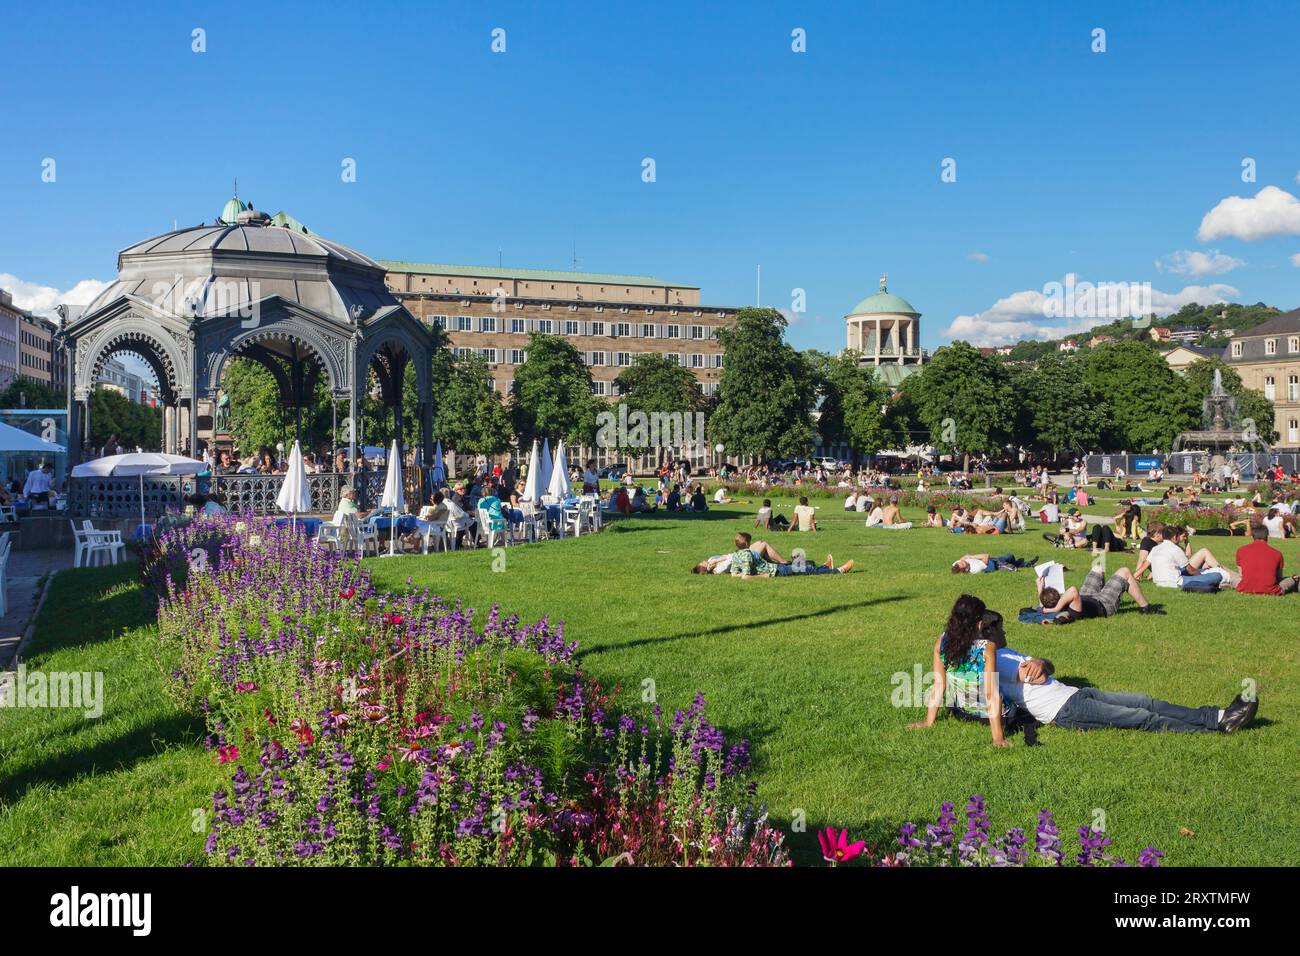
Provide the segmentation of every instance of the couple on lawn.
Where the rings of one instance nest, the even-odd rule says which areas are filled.
[[[989,725],[995,747],[1010,746],[1004,735],[1009,725],[1022,722],[1026,714],[1033,723],[1080,730],[1111,728],[1180,732],[1234,732],[1254,720],[1258,707],[1258,699],[1245,700],[1240,694],[1226,707],[1184,707],[1137,693],[1105,692],[1093,687],[1076,687],[1054,680],[1052,662],[1031,657],[1007,646],[1000,613],[989,610],[981,599],[963,594],[954,604],[945,630],[933,647],[933,668],[936,675],[925,720],[908,725],[912,729],[932,726],[946,700],[955,716],[977,719]]]

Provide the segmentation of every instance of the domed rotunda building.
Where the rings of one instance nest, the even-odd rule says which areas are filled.
[[[862,364],[875,367],[878,374],[890,384],[896,384],[923,364],[927,356],[920,346],[920,313],[905,299],[887,290],[888,276],[881,276],[878,292],[863,299],[845,317],[847,328],[847,348],[860,352]]]

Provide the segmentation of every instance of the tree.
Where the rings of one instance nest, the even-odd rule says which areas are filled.
[[[91,445],[97,449],[105,445],[111,437],[117,436],[117,442],[126,450],[133,450],[137,447],[147,451],[160,449],[162,436],[162,414],[161,409],[133,402],[112,388],[101,386],[92,391],[89,403],[90,407]]]
[[[775,309],[746,308],[739,310],[734,325],[718,329],[717,337],[724,349],[724,365],[715,409],[709,421],[710,440],[723,444],[728,455],[753,455],[765,460],[806,453],[814,432],[811,416],[815,400],[815,378],[806,358],[783,340],[786,321]]]
[[[1223,389],[1236,398],[1237,415],[1240,422],[1253,421],[1259,439],[1270,444],[1279,438],[1275,426],[1275,415],[1273,403],[1260,392],[1246,388],[1237,370],[1216,357],[1207,357],[1191,363],[1182,373],[1198,406],[1212,392],[1215,369],[1220,370]]]
[[[817,426],[824,442],[828,444],[846,443],[857,454],[870,456],[889,444],[892,435],[886,420],[886,410],[889,397],[889,390],[870,367],[862,365],[858,351],[848,350],[835,357],[811,350],[807,355],[817,377],[820,402]]]
[[[665,448],[686,443],[694,433],[692,416],[703,411],[704,397],[698,382],[691,371],[663,354],[642,354],[614,380],[622,399],[610,410],[620,422],[636,421],[634,414],[639,413],[655,424],[654,428],[603,429],[598,432],[597,443],[615,449],[621,453],[638,453],[653,444],[659,456]],[[668,434],[658,425],[668,422]]]
[[[929,432],[931,444],[941,453],[966,452],[968,468],[970,452],[999,452],[1010,439],[1016,422],[1017,405],[1006,367],[991,356],[985,356],[963,340],[939,349],[919,373],[911,377],[916,380],[908,389],[917,419]]]
[[[1020,424],[1016,431],[1020,442],[1029,447],[1046,450],[1056,456],[1066,452],[1081,452],[1099,447],[1113,423],[1111,408],[1085,380],[1083,362],[1076,358],[1063,358],[1058,352],[1046,356],[1034,366],[1019,367],[1011,374],[1014,388],[1021,401]]]
[[[1104,399],[1113,411],[1112,425],[1106,436],[1106,444],[1113,449],[1140,450],[1169,449],[1178,433],[1196,426],[1199,419],[1199,404],[1186,380],[1172,371],[1161,355],[1149,345],[1136,341],[1103,345],[1083,357],[1084,380],[1094,394]]]
[[[562,438],[571,446],[590,445],[595,434],[597,413],[605,404],[592,394],[591,377],[581,355],[571,343],[559,337],[534,333],[530,335],[526,361],[517,368],[512,388],[510,411],[515,433],[523,448],[535,438]]]
[[[66,404],[66,395],[56,391],[45,383],[23,376],[17,376],[0,394],[0,408],[29,408],[52,409],[64,408]]]
[[[509,414],[493,385],[486,361],[477,354],[455,360],[450,364],[450,374],[443,387],[434,420],[434,433],[447,446],[462,454],[489,455],[500,453],[509,447],[512,431]]]

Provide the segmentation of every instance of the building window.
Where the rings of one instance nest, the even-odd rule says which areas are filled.
[[[592,390],[592,394],[598,396],[605,396],[607,393],[607,382],[602,380],[593,380],[591,384]]]
[[[1273,376],[1268,376],[1265,378],[1264,389],[1265,397],[1270,401],[1274,399],[1276,390],[1275,385],[1275,380]]]
[[[1291,402],[1295,402],[1300,399],[1300,379],[1295,375],[1289,375],[1288,380],[1287,399]]]
[[[676,339],[681,338],[681,326],[671,324],[666,326],[666,338],[671,339]]]
[[[519,365],[523,364],[526,360],[526,352],[521,349],[511,349],[509,353],[510,357],[510,364]]]
[[[470,332],[473,328],[473,317],[466,315],[455,316],[455,330],[461,332]]]
[[[656,338],[656,326],[652,323],[644,323],[640,325],[641,333],[641,337],[646,338]]]
[[[630,352],[615,352],[615,366],[626,367],[632,365],[632,357]]]
[[[1233,358],[1240,358],[1243,353],[1243,342],[1233,342],[1231,345],[1231,354]]]
[[[526,334],[526,320],[521,318],[510,320],[510,332],[514,334]]]
[[[1300,352],[1300,337],[1293,336],[1288,339],[1288,352],[1293,353]]]
[[[613,323],[613,333],[615,337],[629,337],[631,334],[631,325],[628,323]]]
[[[1277,340],[1271,338],[1265,340],[1265,355],[1275,355],[1277,351]]]
[[[724,358],[722,353],[718,353],[713,356],[713,367],[719,369],[723,367],[723,358]]]
[[[536,320],[535,326],[536,330],[539,334],[552,334],[553,330],[553,324],[551,320]]]
[[[598,365],[602,366],[606,364],[606,353],[603,351],[592,351],[590,354],[590,363],[593,367]]]
[[[699,325],[692,325],[690,328],[690,338],[694,340],[700,340],[704,338],[704,327]]]
[[[1293,418],[1289,420],[1288,435],[1288,444],[1295,445],[1300,442],[1300,420]]]
[[[575,336],[580,335],[580,325],[578,321],[570,320],[566,320],[563,324],[564,334],[570,336]]]
[[[472,351],[472,350],[466,347],[456,347],[454,352],[457,359],[465,359],[469,357]]]
[[[487,333],[495,333],[497,330],[496,318],[485,316],[480,319],[480,331]]]
[[[595,336],[603,336],[605,333],[604,323],[599,321],[594,321],[590,323],[590,335]]]
[[[497,349],[493,348],[484,348],[479,351],[481,356],[488,364],[497,364]]]
[[[704,355],[697,353],[692,353],[690,356],[690,368],[695,369],[700,369],[705,367],[704,359]]]
[[[446,315],[438,314],[429,317],[430,323],[434,328],[443,329],[445,330],[448,326],[449,317]]]

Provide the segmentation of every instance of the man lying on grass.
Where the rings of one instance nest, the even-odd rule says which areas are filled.
[[[1165,613],[1148,602],[1132,572],[1126,567],[1120,567],[1108,578],[1104,578],[1102,572],[1095,568],[1089,572],[1081,586],[1068,588],[1063,592],[1045,585],[1045,577],[1036,578],[1041,611],[1051,613],[1060,612],[1055,618],[1043,621],[1044,624],[1066,624],[1083,619],[1114,616],[1117,612],[1123,595],[1127,592],[1137,605],[1139,613],[1160,614]]]
[[[736,535],[734,542],[737,549],[732,555],[714,556],[694,566],[692,574],[723,573],[723,567],[734,577],[779,577],[809,574],[847,573],[854,567],[851,560],[838,567],[834,566],[833,558],[829,553],[823,565],[815,565],[803,560],[788,562],[765,541],[751,542],[751,535],[742,531]]]
[[[991,556],[986,553],[965,555],[954,562],[951,567],[953,575],[967,573],[973,574],[988,573],[1001,570],[1012,571],[1035,565],[1037,559],[1020,559],[1010,553],[998,556]]]
[[[931,727],[948,698],[971,714],[988,720],[995,747],[1009,746],[1003,734],[1004,716],[1008,703],[1029,713],[1039,723],[1079,730],[1110,728],[1154,731],[1231,733],[1252,722],[1258,709],[1258,698],[1247,701],[1238,694],[1226,708],[1179,706],[1138,693],[1105,692],[1093,687],[1077,688],[1055,680],[1052,661],[1033,658],[1006,646],[1005,634],[995,620],[991,626],[982,601],[970,595],[958,597],[944,633],[935,643],[933,653],[934,683],[931,688],[926,720],[907,725],[911,730]],[[950,680],[955,684],[952,694],[948,687]]]

